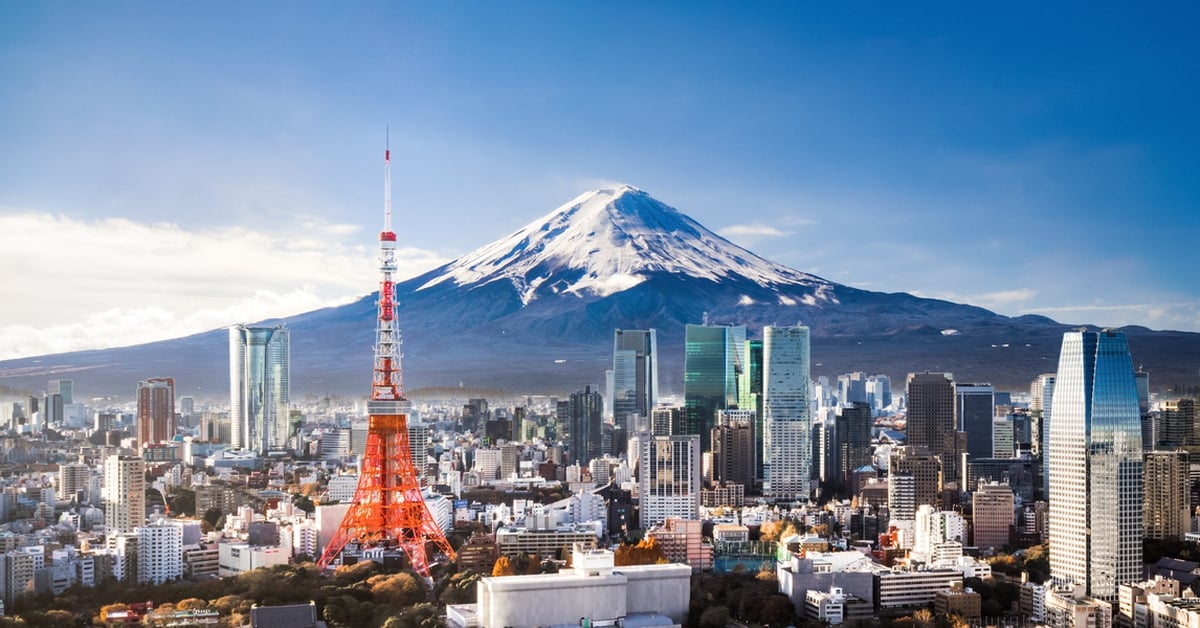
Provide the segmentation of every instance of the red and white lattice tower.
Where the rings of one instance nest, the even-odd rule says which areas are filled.
[[[397,322],[393,280],[396,269],[396,236],[391,227],[390,148],[385,150],[385,208],[384,227],[380,235],[380,284],[371,400],[368,405],[369,422],[365,452],[362,459],[359,482],[351,506],[318,562],[319,567],[326,568],[335,562],[349,543],[362,548],[381,546],[398,547],[406,553],[415,571],[429,579],[430,551],[443,553],[447,560],[453,560],[454,553],[423,500],[420,482],[411,458],[407,421],[410,404],[403,394],[400,347],[401,339]]]

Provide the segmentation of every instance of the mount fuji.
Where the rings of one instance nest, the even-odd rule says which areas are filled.
[[[1041,316],[1006,317],[978,307],[898,293],[873,292],[842,285],[768,261],[714,233],[681,212],[629,185],[587,192],[514,233],[436,269],[397,284],[398,317],[404,336],[404,368],[407,389],[441,386],[506,389],[518,393],[563,393],[601,382],[611,365],[613,329],[657,329],[662,390],[682,394],[683,338],[686,323],[743,324],[756,337],[765,325],[805,324],[812,329],[813,377],[859,370],[887,374],[900,387],[908,371],[949,371],[960,381],[988,381],[1007,389],[1024,389],[1037,374],[1055,370],[1064,326]],[[69,353],[0,362],[0,384],[42,390],[48,378],[74,378],[76,391],[98,394],[132,390],[138,380],[153,376],[175,376],[180,394],[219,398],[228,389],[228,333],[221,329],[187,337],[129,347]],[[351,304],[283,318],[291,330],[293,395],[333,393],[364,394],[369,390],[376,296],[372,293]],[[1151,372],[1153,386],[1193,382],[1200,363],[1200,334],[1126,327],[1136,362]]]

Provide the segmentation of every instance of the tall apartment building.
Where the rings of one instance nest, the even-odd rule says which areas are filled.
[[[164,519],[159,519],[137,529],[138,573],[137,580],[138,584],[160,584],[183,577],[183,526],[181,522]]]
[[[1162,404],[1157,427],[1154,431],[1156,437],[1152,445],[1160,449],[1169,450],[1193,444],[1200,444],[1200,438],[1196,438],[1195,403],[1194,399],[1179,399],[1165,402]]]
[[[68,501],[75,499],[82,492],[87,492],[90,486],[91,469],[89,465],[81,463],[66,463],[59,466],[57,493],[59,500]],[[89,496],[85,496],[83,503],[87,503]]]
[[[230,371],[231,443],[234,448],[258,452],[286,448],[291,432],[289,409],[290,381],[290,349],[289,332],[286,326],[260,327],[237,325],[229,328],[230,346]]]
[[[1185,534],[1191,530],[1189,456],[1186,450],[1170,451],[1153,451],[1144,453],[1144,534],[1146,538],[1160,540],[1182,540]]]
[[[940,458],[931,454],[925,449],[913,447],[904,447],[893,451],[889,459],[889,464],[887,485],[888,503],[891,519],[898,521],[914,521],[916,508],[922,505],[938,506],[941,487],[941,463]]]
[[[646,530],[670,517],[692,520],[699,519],[700,492],[702,484],[700,441],[698,435],[675,435],[671,436],[653,436],[639,443],[639,463],[638,467],[641,527]]]
[[[713,444],[712,459],[712,481],[734,483],[753,488],[756,480],[754,418],[753,410],[719,410],[717,426],[713,428],[711,439]]]
[[[145,496],[145,464],[141,457],[112,455],[104,460],[104,482],[102,493],[106,527],[111,531],[119,534],[132,533],[144,523],[146,517]]]
[[[1118,584],[1139,580],[1142,572],[1143,507],[1143,466],[1141,446],[1141,417],[1131,355],[1124,333],[1107,330],[1099,332],[1081,331],[1064,333],[1053,397],[1049,447],[1049,557],[1051,576],[1056,585],[1078,585],[1089,597],[1115,602]]]
[[[139,449],[155,444],[172,441],[175,434],[175,407],[174,378],[151,378],[138,383],[136,392],[137,402],[137,445]]]
[[[677,426],[681,424],[683,409],[679,407],[669,406],[660,406],[652,409],[651,416],[650,431],[653,436],[667,436],[675,433]]]
[[[812,470],[813,466],[812,423],[809,389],[810,357],[810,329],[804,326],[784,327],[766,326],[763,330],[763,352],[764,424],[766,431],[764,446],[766,452],[764,494],[773,500],[806,500],[812,495]]]

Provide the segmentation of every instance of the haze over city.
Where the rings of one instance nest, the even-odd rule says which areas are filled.
[[[1199,252],[1181,238],[1200,227],[1197,207],[1197,9],[1188,5],[1143,8],[1077,7],[878,7],[700,4],[361,4],[340,11],[319,4],[75,5],[4,3],[0,13],[0,250],[5,308],[0,315],[0,359],[143,342],[347,302],[374,289],[374,239],[381,207],[383,134],[390,126],[401,277],[427,270],[505,235],[585,191],[619,182],[633,184],[768,259],[854,287],[950,299],[1010,314],[1039,313],[1060,321],[1200,331]]]

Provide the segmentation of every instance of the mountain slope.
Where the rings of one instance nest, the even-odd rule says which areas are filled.
[[[611,366],[612,330],[655,328],[659,331],[662,390],[681,394],[684,326],[707,319],[714,323],[746,325],[755,336],[763,325],[804,323],[813,329],[813,376],[860,370],[891,375],[898,388],[909,371],[952,371],[960,381],[980,380],[1019,390],[1038,374],[1055,370],[1064,326],[1042,316],[1005,317],[981,308],[908,295],[873,292],[845,286],[765,260],[707,230],[697,222],[639,190],[626,186],[586,193],[518,231],[461,258],[396,286],[399,318],[404,335],[406,387],[457,385],[504,388],[523,393],[561,393],[604,381],[604,370]],[[174,375],[179,394],[221,398],[228,388],[226,331],[216,330],[191,337],[131,347],[0,362],[0,384],[43,390],[47,378],[70,377],[84,394],[132,392],[138,380],[151,376]],[[353,303],[285,318],[291,329],[293,392],[364,394],[369,389],[376,296],[369,295]],[[1135,360],[1152,372],[1152,385],[1192,382],[1200,364],[1200,334],[1128,329]]]

